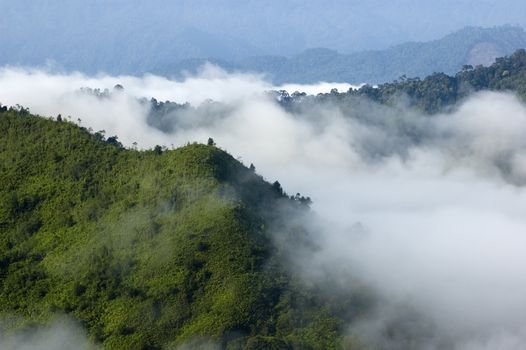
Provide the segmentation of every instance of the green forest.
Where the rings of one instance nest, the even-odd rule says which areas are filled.
[[[285,90],[277,92],[280,102],[290,109],[303,104],[315,103],[334,102],[340,105],[356,103],[356,97],[365,97],[370,100],[381,104],[393,106],[403,103],[405,107],[412,107],[428,114],[433,114],[446,111],[475,92],[482,91],[510,91],[526,101],[526,51],[522,48],[509,56],[496,59],[495,63],[488,67],[465,65],[462,70],[453,76],[442,73],[435,73],[423,78],[403,76],[389,83],[381,84],[377,86],[365,85],[358,89],[351,89],[346,92],[339,92],[335,90],[327,94],[320,94],[316,96],[307,96],[303,93],[297,92],[289,95]]]
[[[0,305],[3,316],[11,322],[2,326],[8,330],[32,329],[49,322],[59,315],[68,315],[78,321],[87,331],[91,340],[107,349],[158,349],[171,348],[197,338],[230,349],[335,349],[354,340],[342,338],[342,327],[364,308],[368,301],[357,293],[336,301],[326,300],[316,290],[319,286],[304,286],[286,266],[283,253],[287,240],[302,241],[308,246],[308,235],[299,225],[285,221],[284,216],[300,218],[309,213],[308,198],[286,195],[278,182],[270,183],[214,145],[192,144],[173,150],[167,150],[160,146],[148,151],[124,149],[115,137],[106,138],[100,133],[92,134],[71,122],[51,120],[29,114],[26,109],[2,109],[0,117]],[[278,240],[271,239],[271,231],[282,238]]]
[[[459,72],[453,76],[442,73],[435,73],[422,79],[403,76],[393,82],[382,84],[377,86],[365,85],[360,88],[341,92],[335,89],[329,93],[321,93],[317,95],[309,95],[300,91],[290,93],[284,90],[268,92],[269,96],[287,111],[299,115],[308,111],[318,109],[322,106],[333,106],[338,108],[346,115],[350,116],[356,113],[364,103],[371,102],[388,107],[411,109],[427,115],[450,111],[474,93],[481,91],[511,92],[526,102],[526,51],[522,49],[509,56],[498,58],[494,64],[488,67],[480,66],[474,67],[467,65]],[[209,101],[197,106],[186,103],[182,104],[169,101],[158,101],[153,98],[149,100],[143,98],[142,103],[149,105],[148,123],[164,132],[171,132],[177,127],[176,122],[178,115],[214,115],[221,117],[229,112],[229,106],[218,102]],[[104,98],[109,97],[111,93],[107,91],[103,92],[91,89],[85,89],[82,91]],[[371,116],[361,116],[366,119]]]

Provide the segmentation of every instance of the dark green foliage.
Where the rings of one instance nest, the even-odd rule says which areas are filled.
[[[288,345],[285,341],[278,339],[274,337],[256,336],[249,338],[246,344],[246,350],[285,350],[292,349],[290,345]]]
[[[118,137],[116,136],[112,136],[107,138],[106,142],[120,148],[123,148],[123,145],[118,141]]]
[[[23,109],[5,111],[0,112],[0,296],[1,314],[19,316],[31,323],[44,324],[56,314],[67,314],[80,321],[94,341],[109,349],[162,349],[200,337],[209,339],[225,348],[272,349],[335,349],[341,344],[343,322],[353,317],[339,315],[340,303],[328,303],[313,289],[304,287],[294,273],[283,267],[281,255],[285,248],[273,243],[268,227],[281,227],[283,237],[293,231],[293,225],[286,225],[279,209],[284,207],[288,215],[305,213],[307,206],[300,200],[290,200],[280,186],[267,183],[257,174],[214,146],[196,144],[170,151],[157,147],[152,151],[141,152],[123,149],[116,137],[104,138],[102,133],[92,134],[70,122],[57,122],[30,115]],[[296,226],[295,235],[302,231]]]
[[[464,69],[454,76],[449,76],[442,73],[436,73],[421,80],[417,78],[413,79],[405,79],[391,83],[380,85],[377,89],[366,86],[355,92],[350,93],[354,95],[364,95],[376,101],[383,103],[388,103],[397,97],[406,96],[409,103],[429,113],[435,113],[440,111],[445,107],[453,105],[475,91],[487,90],[500,91],[513,91],[526,100],[526,50],[518,50],[511,56],[497,59],[495,63],[489,67],[478,66],[474,69]]]
[[[393,105],[401,104],[405,107],[415,107],[424,112],[432,114],[446,110],[476,91],[488,90],[493,91],[510,91],[517,94],[521,99],[526,100],[526,51],[522,49],[508,57],[498,58],[494,64],[488,67],[480,66],[462,70],[454,76],[450,76],[443,73],[435,73],[423,79],[402,77],[391,83],[382,84],[376,87],[366,85],[357,90],[351,90],[340,93],[336,91],[315,96],[307,96],[301,93],[288,94],[285,90],[274,92],[275,97],[283,107],[290,111],[303,110],[329,103],[342,108],[355,105],[361,102],[356,98],[365,97],[380,104]]]

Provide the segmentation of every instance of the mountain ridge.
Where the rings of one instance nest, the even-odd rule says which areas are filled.
[[[291,57],[279,56],[258,56],[232,61],[219,60],[214,58],[206,59],[189,59],[163,68],[159,67],[154,72],[163,75],[177,75],[181,71],[187,71],[196,74],[201,66],[207,62],[217,65],[230,72],[252,72],[264,75],[275,84],[294,83],[340,82],[377,84],[392,81],[402,76],[413,77],[422,77],[437,72],[454,74],[465,65],[490,65],[496,58],[511,54],[516,50],[526,47],[526,33],[523,28],[515,26],[503,26],[494,28],[468,27],[439,39],[427,42],[410,42],[396,45],[384,50],[366,51],[349,54],[341,54],[334,50],[326,48],[311,48]]]

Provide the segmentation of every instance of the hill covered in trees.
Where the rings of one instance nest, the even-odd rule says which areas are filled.
[[[490,91],[511,92],[526,100],[526,51],[521,49],[509,56],[497,58],[495,63],[488,67],[467,65],[455,75],[448,75],[444,73],[434,73],[422,79],[416,78],[402,77],[398,80],[376,86],[366,85],[360,88],[341,92],[334,90],[329,93],[321,93],[314,96],[298,91],[291,93],[285,90],[277,91],[268,91],[269,95],[288,111],[301,115],[320,107],[329,105],[337,108],[347,116],[362,114],[361,119],[365,123],[371,120],[372,109],[366,102],[373,102],[386,106],[409,108],[429,114],[433,114],[446,111],[475,92],[485,90]],[[149,114],[147,118],[147,122],[158,129],[169,133],[180,127],[181,121],[188,120],[193,117],[200,121],[212,116],[219,118],[229,113],[229,106],[218,102],[209,101],[200,105],[196,106],[187,103],[183,104],[167,101],[148,100],[144,99],[142,103],[149,104]]]
[[[299,195],[288,197],[277,182],[270,183],[214,145],[191,144],[171,151],[159,146],[146,152],[122,148],[116,137],[105,138],[101,133],[92,134],[69,121],[53,120],[31,115],[24,109],[9,109],[0,108],[0,298],[3,331],[33,329],[48,323],[58,315],[66,315],[78,321],[87,331],[91,340],[107,349],[160,349],[171,348],[190,341],[198,348],[206,341],[227,349],[338,349],[344,340],[343,328],[367,303],[366,296],[346,295],[336,301],[325,299],[317,286],[305,286],[288,266],[286,252],[289,241],[309,246],[309,235],[296,221],[309,214],[309,199]]]
[[[497,58],[495,63],[488,67],[480,66],[465,65],[462,70],[453,76],[442,73],[435,73],[428,76],[423,79],[403,77],[390,83],[381,84],[377,86],[365,85],[358,89],[351,89],[345,92],[334,90],[329,93],[310,96],[300,92],[290,94],[286,91],[279,91],[274,93],[280,104],[291,110],[298,108],[310,108],[314,105],[326,102],[331,102],[341,107],[350,106],[358,104],[357,98],[364,97],[372,101],[385,105],[409,107],[431,114],[445,111],[477,91],[490,91],[511,92],[526,100],[526,51],[521,49],[506,57]]]

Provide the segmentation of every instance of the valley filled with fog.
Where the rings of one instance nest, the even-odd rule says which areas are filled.
[[[523,215],[526,205],[526,105],[510,92],[480,92],[472,94],[447,111],[429,115],[407,105],[402,98],[388,106],[361,97],[346,105],[331,100],[288,109],[268,91],[284,89],[312,94],[329,93],[334,87],[343,93],[354,86],[328,83],[308,86],[275,87],[257,75],[228,73],[209,65],[198,75],[175,81],[150,74],[144,77],[46,73],[42,70],[4,69],[0,71],[0,96],[2,104],[13,106],[18,104],[41,116],[55,118],[59,115],[95,132],[103,129],[108,137],[114,135],[128,148],[148,149],[158,145],[173,148],[197,141],[204,143],[209,138],[246,165],[254,164],[257,172],[270,182],[277,180],[288,193],[308,195],[312,200],[312,217],[304,224],[318,247],[314,253],[290,246],[294,267],[307,282],[329,278],[342,289],[350,291],[364,284],[379,298],[373,310],[348,326],[348,334],[357,334],[369,344],[390,349],[406,349],[409,341],[421,349],[517,349],[526,346],[526,299],[526,254],[526,219]],[[163,123],[156,121],[147,102],[152,98],[190,104],[195,108],[163,115]],[[399,336],[386,340],[384,331],[394,324],[401,329]],[[83,86],[108,92],[100,95],[82,91]],[[124,89],[113,89],[119,83]]]

